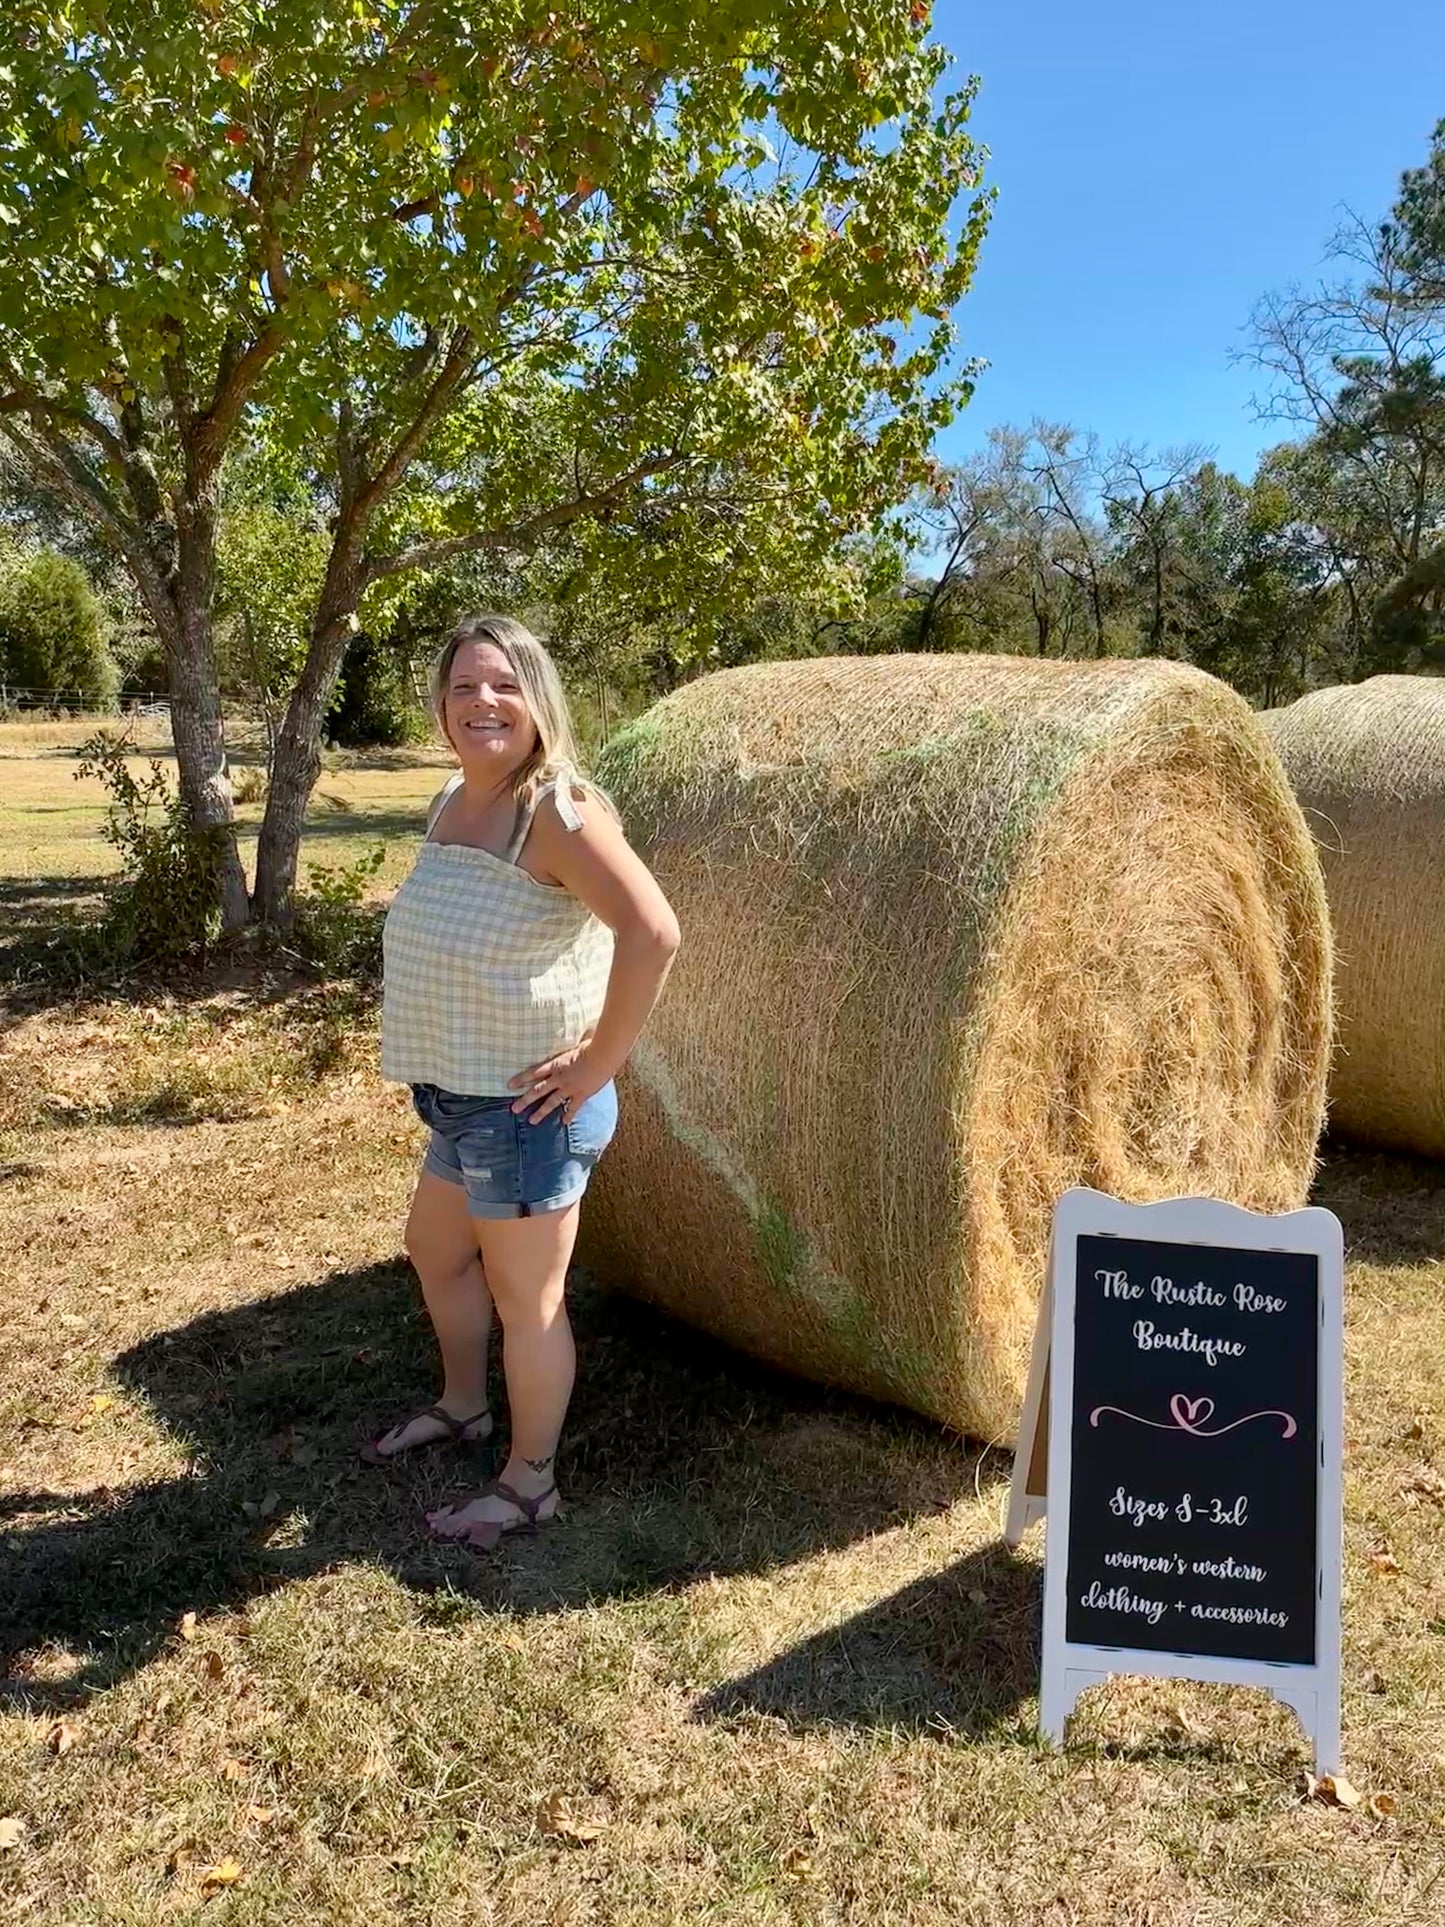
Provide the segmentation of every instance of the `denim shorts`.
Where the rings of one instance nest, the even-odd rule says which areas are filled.
[[[479,1219],[508,1219],[561,1210],[580,1200],[596,1162],[615,1134],[618,1113],[615,1086],[610,1082],[581,1105],[571,1121],[564,1121],[560,1106],[536,1123],[512,1110],[515,1097],[459,1095],[425,1084],[412,1086],[414,1108],[432,1132],[423,1169],[464,1189],[470,1215]]]

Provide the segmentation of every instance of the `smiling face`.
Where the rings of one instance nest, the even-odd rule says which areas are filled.
[[[539,736],[517,676],[505,652],[492,642],[464,642],[458,647],[451,662],[444,704],[444,723],[447,736],[462,761],[463,770],[489,784],[500,782],[515,772],[535,748]]]

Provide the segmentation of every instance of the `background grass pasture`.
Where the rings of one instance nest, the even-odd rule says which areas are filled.
[[[100,782],[79,776],[80,746],[97,729],[124,730],[137,748],[129,766],[142,777],[154,758],[175,781],[175,760],[164,716],[0,723],[0,945],[49,915],[52,921],[84,900],[96,900],[118,859],[101,835],[108,800]],[[394,888],[410,861],[410,838],[419,832],[428,803],[446,779],[452,760],[443,748],[326,751],[324,772],[311,801],[303,849],[302,880],[307,862],[337,866],[354,862],[385,839],[389,853],[376,881],[378,891]],[[264,773],[263,746],[242,728],[229,754],[235,774]],[[250,875],[264,803],[259,799],[238,806],[242,855]]]
[[[1070,1753],[1055,1757],[1034,1740],[1041,1533],[1015,1559],[1000,1544],[1009,1460],[911,1419],[768,1373],[641,1307],[574,1281],[582,1376],[564,1463],[566,1522],[481,1560],[422,1538],[422,1508],[480,1475],[479,1455],[454,1451],[376,1473],[358,1465],[356,1442],[432,1391],[430,1343],[398,1237],[421,1134],[402,1096],[376,1079],[373,1013],[353,989],[270,979],[188,994],[15,1005],[0,1036],[0,1238],[11,1291],[0,1335],[0,1819],[0,1918],[19,1923],[436,1923],[958,1923],[965,1927],[1303,1927],[1445,1920],[1445,1335],[1445,1168],[1335,1148],[1316,1194],[1343,1218],[1349,1243],[1345,1749],[1360,1805],[1332,1807],[1300,1790],[1305,1751],[1290,1717],[1248,1693],[1119,1681],[1085,1703]],[[98,797],[77,796],[71,742],[0,740],[0,889],[21,926],[106,869]],[[382,825],[414,831],[440,771],[424,759],[359,758],[327,773],[348,810],[314,818],[308,856],[365,848]],[[399,875],[409,846],[398,834],[384,877]]]

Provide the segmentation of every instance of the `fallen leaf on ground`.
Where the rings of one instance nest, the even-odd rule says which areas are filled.
[[[18,1846],[26,1831],[26,1823],[17,1816],[0,1817],[0,1851],[10,1850]]]
[[[281,1494],[273,1490],[266,1493],[260,1501],[242,1501],[242,1511],[248,1518],[261,1519],[270,1517],[278,1508],[281,1502]]]
[[[780,1867],[785,1876],[798,1880],[810,1881],[818,1878],[818,1873],[810,1853],[800,1847],[794,1846],[785,1850],[780,1857]]]
[[[182,1640],[189,1641],[195,1639],[197,1626],[197,1615],[195,1611],[188,1611],[182,1615],[179,1626],[179,1633]]]
[[[77,1737],[75,1730],[64,1721],[58,1721],[50,1729],[47,1735],[47,1745],[50,1753],[61,1756],[71,1750]]]
[[[1368,1562],[1372,1570],[1381,1575],[1398,1575],[1402,1570],[1398,1560],[1392,1552],[1386,1549],[1377,1549],[1369,1553]]]
[[[1352,1783],[1343,1777],[1327,1775],[1319,1778],[1310,1789],[1312,1795],[1326,1803],[1346,1809],[1357,1809],[1362,1803],[1362,1796]]]
[[[236,1859],[227,1857],[206,1870],[201,1876],[201,1892],[206,1897],[235,1885],[244,1877],[244,1868]]]
[[[276,1808],[249,1804],[245,1810],[247,1819],[257,1825],[262,1826],[268,1825],[275,1819]]]
[[[207,1675],[212,1681],[219,1682],[223,1681],[226,1675],[225,1661],[220,1653],[214,1650],[208,1650],[202,1657],[202,1664]]]
[[[1383,1792],[1377,1792],[1370,1795],[1366,1803],[1366,1809],[1372,1818],[1381,1819],[1393,1817],[1397,1811],[1397,1802],[1394,1796]]]
[[[585,1843],[599,1838],[606,1829],[607,1822],[594,1817],[584,1817],[577,1814],[564,1794],[554,1791],[540,1803],[537,1812],[537,1823],[540,1829],[548,1835]]]
[[[102,1413],[112,1408],[116,1402],[114,1397],[106,1395],[94,1395],[91,1400],[91,1410],[96,1413]]]
[[[235,1757],[226,1757],[219,1770],[220,1777],[225,1781],[234,1782],[246,1778],[250,1770],[247,1762]]]

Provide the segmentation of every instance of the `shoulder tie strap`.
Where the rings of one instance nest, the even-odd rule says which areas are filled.
[[[578,773],[569,766],[559,773],[553,786],[553,795],[560,820],[569,832],[575,832],[583,828],[583,819],[576,806],[572,791]]]
[[[504,861],[514,864],[518,861],[540,801],[550,790],[562,825],[571,833],[583,828],[583,819],[570,792],[578,774],[569,767],[560,772],[552,783],[534,794],[529,801],[519,806],[516,822],[504,854]]]

